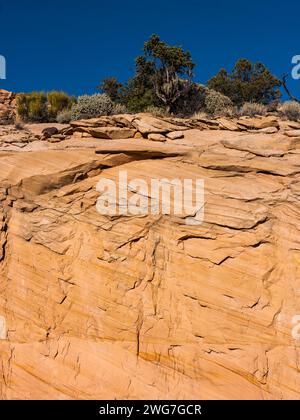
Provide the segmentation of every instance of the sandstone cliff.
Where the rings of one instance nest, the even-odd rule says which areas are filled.
[[[300,314],[300,205],[300,137],[284,135],[281,131],[270,134],[239,131],[208,130],[204,128],[184,130],[184,138],[158,143],[143,139],[111,140],[94,139],[83,129],[85,139],[72,132],[70,138],[56,137],[41,141],[33,128],[20,134],[11,128],[1,137],[0,160],[1,223],[0,332],[0,398],[5,399],[128,399],[132,398],[213,399],[300,399],[300,344],[292,334],[294,316]],[[203,178],[205,182],[205,220],[201,226],[187,226],[179,216],[103,217],[96,210],[96,185],[101,177],[116,179],[119,169],[126,170],[135,178]]]

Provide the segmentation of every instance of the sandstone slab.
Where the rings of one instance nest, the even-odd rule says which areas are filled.
[[[255,118],[240,119],[236,122],[239,126],[244,127],[248,129],[256,129],[258,130],[270,127],[274,127],[279,128],[279,122],[277,118],[278,117],[271,116],[267,116],[269,117]]]
[[[136,135],[136,130],[127,128],[109,127],[103,127],[99,128],[89,128],[84,131],[93,137],[103,139],[113,139],[111,140],[119,139],[123,139],[132,138]]]

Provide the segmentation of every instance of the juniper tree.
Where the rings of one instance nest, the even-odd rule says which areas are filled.
[[[240,106],[247,102],[252,102],[266,104],[276,101],[280,98],[281,93],[279,89],[281,85],[281,81],[275,77],[263,63],[258,62],[254,64],[248,60],[244,59],[240,59],[236,63],[232,72],[228,73],[225,69],[221,69],[218,74],[208,81],[207,86],[227,96],[232,100],[234,104]]]

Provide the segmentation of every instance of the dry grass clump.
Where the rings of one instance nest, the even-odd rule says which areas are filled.
[[[203,119],[207,119],[209,118],[207,113],[203,111],[199,111],[197,112],[194,114],[193,114],[191,118],[193,119],[197,119],[195,120],[199,119],[199,120]]]
[[[262,116],[266,114],[267,112],[267,107],[264,105],[259,103],[255,103],[247,102],[242,107],[240,111],[240,114],[243,116],[255,117],[256,116]]]
[[[150,106],[146,108],[144,112],[153,115],[155,117],[166,117],[170,116],[166,110],[162,108],[155,106]]]
[[[280,109],[279,107],[279,112],[285,117],[289,120],[294,121],[298,121],[300,118],[300,105],[298,102],[294,101],[288,101],[281,105]]]

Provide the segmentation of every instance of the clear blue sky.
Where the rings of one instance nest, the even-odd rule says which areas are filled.
[[[49,90],[55,89],[64,90],[71,94],[93,93],[100,80],[107,76],[115,76],[124,82],[134,71],[134,59],[141,51],[144,41],[153,33],[157,33],[168,43],[182,46],[190,51],[197,65],[195,80],[204,83],[222,67],[231,69],[238,58],[246,58],[263,61],[278,76],[292,68],[291,57],[300,53],[300,0],[255,0],[244,2],[240,0],[215,0],[211,1],[191,0],[152,0],[148,2],[140,0],[83,0],[50,0],[0,0],[0,55],[5,55],[7,62],[7,80],[0,80],[0,88],[16,91]],[[291,83],[294,93],[300,97],[300,80]]]

